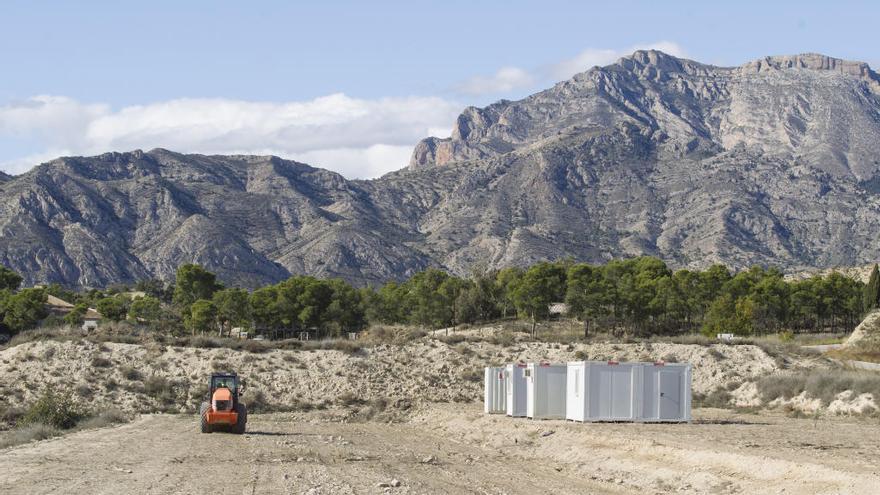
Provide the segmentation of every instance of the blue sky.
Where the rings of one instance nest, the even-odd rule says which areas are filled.
[[[17,174],[53,156],[164,147],[187,152],[228,153],[273,153],[337,170],[350,177],[371,177],[404,166],[411,147],[425,134],[447,134],[457,113],[466,105],[484,105],[498,98],[520,98],[596,63],[607,64],[637,47],[656,47],[706,63],[737,65],[765,55],[814,52],[880,64],[877,30],[880,4],[869,2],[627,2],[509,1],[377,2],[164,2],[53,2],[4,0],[0,22],[0,168]]]

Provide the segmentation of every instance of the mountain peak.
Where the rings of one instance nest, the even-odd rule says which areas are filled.
[[[620,58],[616,64],[626,68],[630,68],[635,64],[641,66],[652,66],[664,70],[680,70],[685,59],[671,55],[659,50],[649,49],[645,50],[637,50],[630,55]]]
[[[847,75],[870,79],[877,82],[879,76],[864,62],[846,60],[817,53],[802,53],[804,54],[769,56],[744,64],[741,68],[745,70],[753,70],[757,72],[763,72],[775,70],[794,69],[805,69],[838,72]]]
[[[414,150],[411,170],[369,181],[348,181],[335,173],[272,157],[183,155],[163,150],[53,160],[28,174],[0,182],[0,263],[25,274],[27,283],[59,282],[74,286],[101,286],[151,277],[171,278],[180,263],[200,262],[227,282],[251,287],[279,280],[293,273],[342,278],[365,285],[403,278],[432,265],[464,275],[478,265],[499,269],[563,257],[596,263],[623,256],[654,255],[680,266],[698,268],[717,261],[738,269],[756,264],[795,268],[853,265],[880,259],[880,246],[873,235],[880,223],[880,85],[866,64],[814,54],[767,57],[736,67],[719,67],[643,49],[608,66],[590,70],[526,98],[464,109],[449,139],[424,139]]]

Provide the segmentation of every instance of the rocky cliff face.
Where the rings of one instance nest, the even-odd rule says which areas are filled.
[[[701,267],[717,261],[738,268],[757,263],[800,269],[865,263],[880,258],[880,79],[867,65],[818,55],[769,57],[735,68],[720,68],[644,50],[606,67],[592,69],[525,99],[464,110],[448,139],[427,138],[416,146],[409,168],[372,181],[349,181],[335,173],[272,157],[183,155],[161,150],[58,159],[10,180],[0,180],[0,261],[24,274],[29,282],[59,282],[82,286],[98,286],[153,276],[169,278],[178,264],[193,261],[207,265],[229,283],[252,286],[300,273],[341,277],[360,284],[403,278],[430,265],[465,274],[476,265],[499,267],[567,257],[592,262],[643,254],[656,255],[679,267]]]

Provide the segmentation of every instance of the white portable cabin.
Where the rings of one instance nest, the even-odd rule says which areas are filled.
[[[642,391],[640,420],[648,422],[689,422],[691,418],[691,391],[692,369],[691,365],[686,363],[658,363],[645,363],[642,367]]]
[[[527,408],[527,397],[525,373],[526,368],[526,364],[521,363],[519,364],[508,364],[505,368],[506,412],[507,416],[516,417],[522,417],[526,416]]]
[[[506,412],[507,398],[506,389],[505,368],[501,367],[486,367],[484,378],[484,412],[488,414],[503,414]]]
[[[525,371],[526,379],[527,417],[535,419],[564,419],[566,415],[566,386],[567,364],[529,363]]]
[[[566,389],[567,395],[566,419],[577,421],[635,421],[638,417],[638,402],[641,396],[637,392],[640,386],[641,366],[636,363],[619,363],[614,361],[602,362],[581,361],[568,363],[568,369]]]
[[[566,419],[577,421],[612,421],[681,422],[690,421],[691,396],[690,365],[686,364],[598,362],[582,361],[569,363],[566,388]]]

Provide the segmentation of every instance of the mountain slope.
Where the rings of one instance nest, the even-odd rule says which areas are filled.
[[[178,264],[193,261],[207,265],[229,283],[253,286],[298,273],[341,277],[361,285],[402,278],[428,266],[440,266],[464,275],[476,265],[499,267],[567,257],[593,262],[642,254],[659,256],[676,266],[701,267],[717,261],[739,268],[758,262],[796,269],[859,264],[880,258],[877,240],[880,216],[880,78],[866,65],[813,54],[766,58],[735,68],[721,68],[642,50],[607,67],[593,69],[518,102],[501,101],[483,109],[467,108],[457,120],[451,139],[428,138],[417,145],[409,168],[369,181],[351,181],[331,172],[272,157],[182,155],[163,150],[58,159],[0,184],[0,262],[23,273],[29,282],[57,281],[77,286],[98,286],[153,276],[169,278]]]

